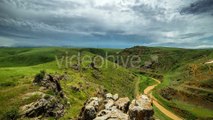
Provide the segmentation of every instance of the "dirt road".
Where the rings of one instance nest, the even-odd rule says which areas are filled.
[[[155,79],[154,79],[157,83],[157,84],[150,86],[149,86],[144,90],[144,94],[146,94],[153,100],[153,104],[163,113],[170,118],[174,120],[181,120],[183,119],[179,117],[165,108],[161,105],[159,103],[157,99],[153,96],[151,92],[157,85],[161,83],[159,80]]]

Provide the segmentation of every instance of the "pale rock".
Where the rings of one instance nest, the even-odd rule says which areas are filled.
[[[151,100],[145,95],[143,95],[141,96],[135,100],[132,101],[129,107],[129,112],[128,110],[129,118],[131,120],[149,120],[153,119],[154,110],[153,109],[151,104]]]
[[[119,98],[115,103],[115,106],[118,106],[116,107],[125,113],[129,110],[128,109],[130,103],[130,99],[127,97],[123,98]]]
[[[111,99],[110,99],[106,101],[105,108],[106,109],[108,110],[109,109],[114,105],[114,101]]]
[[[117,101],[119,97],[119,96],[120,95],[116,94],[114,95],[113,96],[113,100]]]
[[[108,93],[105,95],[106,99],[113,99],[113,95],[110,93]]]

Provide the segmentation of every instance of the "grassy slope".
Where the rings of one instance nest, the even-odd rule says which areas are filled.
[[[135,76],[131,72],[121,67],[112,68],[114,65],[114,63],[108,61],[104,64],[108,64],[110,66],[101,68],[97,71],[91,68],[86,68],[80,72],[70,69],[58,69],[58,68],[54,59],[54,55],[56,54],[60,56],[64,55],[66,50],[70,54],[76,54],[79,49],[51,48],[1,48],[0,51],[0,99],[0,105],[1,103],[0,112],[0,119],[7,113],[11,112],[11,110],[17,109],[22,105],[29,103],[36,100],[37,98],[36,96],[25,100],[22,99],[25,94],[28,93],[38,91],[38,87],[32,85],[32,81],[34,77],[40,70],[44,70],[49,73],[62,73],[67,72],[70,78],[66,81],[61,81],[64,90],[69,99],[71,106],[63,118],[66,119],[71,118],[77,116],[83,104],[88,97],[95,95],[98,89],[103,87],[110,92],[117,93],[122,96],[128,96],[132,99],[134,94]],[[80,82],[84,88],[80,92],[76,92],[69,88],[72,86],[78,86]],[[85,55],[94,55],[93,53],[87,52],[85,49],[83,53]],[[89,88],[85,87],[89,85]],[[90,63],[85,63],[86,65]]]
[[[143,93],[146,87],[147,88],[149,86],[151,86],[155,84],[157,84],[157,82],[148,77],[140,75],[141,79],[140,83],[139,84],[139,89],[140,93]]]
[[[155,113],[154,112],[154,117],[161,120],[173,120],[171,119],[165,115],[164,116],[164,112],[163,114],[154,104],[153,108]]]
[[[143,93],[145,88],[149,87],[147,86],[151,86],[158,83],[154,80],[148,77],[140,75],[139,73],[138,76],[140,79],[138,86],[139,88],[139,92],[142,93]],[[153,106],[154,112],[154,116],[156,119],[165,120],[172,120],[165,115],[165,114],[160,111],[159,111],[157,107]]]
[[[191,50],[187,49],[165,48],[138,47],[127,49],[121,52],[121,55],[133,55],[137,54],[142,57],[142,61],[141,65],[143,66],[145,61],[149,61],[152,55],[158,55],[158,61],[153,63],[150,67],[150,69],[145,69],[143,68],[139,69],[148,73],[160,74],[164,76],[163,83],[158,86],[155,90],[154,94],[161,102],[164,106],[180,115],[189,119],[193,119],[197,118],[201,119],[212,118],[213,116],[213,109],[209,107],[212,102],[207,102],[212,98],[208,95],[213,95],[213,88],[211,87],[213,82],[212,75],[208,71],[208,66],[202,64],[208,61],[213,59],[213,50],[211,49]],[[172,100],[167,100],[163,97],[161,95],[162,90],[169,87],[178,91],[176,95],[172,96]],[[189,70],[188,69],[190,65],[196,65],[198,68],[198,75],[194,77],[192,74],[188,75]],[[187,88],[184,86],[190,86],[194,88]]]

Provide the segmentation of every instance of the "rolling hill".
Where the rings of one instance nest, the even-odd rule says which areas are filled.
[[[117,93],[121,96],[127,96],[130,98],[134,98],[134,88],[136,77],[132,72],[107,60],[103,64],[108,66],[99,68],[95,69],[91,67],[87,67],[92,63],[88,62],[82,62],[83,66],[80,71],[72,67],[59,69],[57,63],[55,59],[55,54],[58,58],[62,58],[65,55],[69,56],[73,55],[77,55],[78,52],[81,52],[82,57],[87,55],[94,56],[100,55],[105,50],[96,49],[81,49],[59,48],[0,48],[0,105],[1,103],[0,112],[0,119],[13,119],[17,116],[19,107],[37,100],[39,96],[32,96],[27,99],[23,99],[25,95],[39,91],[38,87],[33,85],[32,82],[34,80],[34,76],[42,70],[50,74],[67,74],[68,76],[67,81],[61,81],[62,88],[67,96],[71,107],[67,111],[62,119],[65,119],[77,117],[82,107],[84,102],[91,96],[98,94],[98,92],[102,90],[113,93]],[[118,50],[106,50],[112,53]],[[80,88],[79,92],[71,88]],[[73,60],[73,65],[77,64],[77,61]],[[116,68],[113,67],[116,66]]]
[[[142,59],[140,68],[137,68],[136,70],[129,65],[128,67],[139,73],[162,80],[162,84],[158,85],[155,90],[153,94],[165,107],[173,111],[184,118],[189,119],[213,119],[213,96],[213,70],[212,72],[213,64],[210,62],[213,58],[213,49],[188,49],[172,48],[156,47],[152,47],[136,46],[136,47],[125,49],[119,53],[123,57],[131,55],[139,55]]]
[[[136,92],[142,93],[145,88],[156,83],[150,78],[155,78],[161,80],[161,83],[154,89],[152,93],[165,108],[186,119],[213,119],[213,87],[213,76],[212,72],[213,68],[212,62],[213,56],[213,49],[199,49],[199,50],[175,48],[153,47],[136,46],[136,47],[124,49],[105,49],[83,48],[59,48],[55,47],[45,48],[0,48],[0,119],[12,119],[18,117],[20,107],[30,103],[39,99],[39,95],[33,93],[44,92],[47,94],[52,94],[52,92],[40,90],[40,87],[33,85],[33,81],[36,75],[42,71],[52,75],[67,75],[67,80],[59,81],[70,105],[61,119],[68,119],[75,118],[79,115],[81,108],[86,100],[91,96],[95,96],[103,92],[117,93],[121,96],[127,96],[131,99],[135,98]],[[93,58],[99,56],[105,57],[107,51],[108,56],[112,55],[116,56],[116,60],[111,57],[104,59],[103,65],[101,59],[99,59],[94,63],[87,59],[80,61],[80,68],[78,65],[79,63],[78,58],[71,59],[70,56],[76,56],[80,53],[81,58],[90,56]],[[141,59],[141,61],[138,68],[133,67],[127,62],[127,66],[123,66],[121,61],[125,62],[128,56],[133,56],[138,55]],[[165,119],[169,119],[154,106],[155,114],[155,118]],[[33,94],[31,97],[25,97],[30,94]],[[58,64],[62,64],[61,68],[59,68]],[[102,65],[102,67],[97,66]]]

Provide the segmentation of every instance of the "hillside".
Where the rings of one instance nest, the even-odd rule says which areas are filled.
[[[132,72],[122,67],[116,65],[108,60],[103,64],[108,66],[99,68],[87,67],[92,63],[88,62],[82,62],[82,67],[79,69],[75,67],[77,61],[75,59],[73,62],[73,66],[69,68],[65,68],[59,69],[57,63],[55,59],[55,55],[60,58],[65,55],[76,55],[80,50],[82,57],[88,55],[95,56],[99,54],[103,53],[103,50],[93,49],[81,49],[59,48],[0,48],[0,105],[1,103],[0,112],[0,119],[12,119],[17,117],[19,107],[23,106],[39,99],[39,95],[35,94],[38,91],[47,93],[48,94],[52,94],[52,92],[45,91],[41,90],[38,86],[33,85],[32,82],[36,74],[43,70],[48,74],[59,75],[67,75],[67,80],[61,81],[62,88],[64,92],[67,97],[71,107],[67,111],[62,119],[74,118],[78,115],[84,102],[91,96],[97,95],[102,91],[114,93],[117,93],[121,96],[127,96],[130,98],[134,98],[134,88],[136,76],[132,74]],[[28,97],[24,99],[29,94],[33,96]],[[112,52],[115,50],[106,50]]]
[[[130,65],[127,67],[133,69],[139,73],[162,80],[162,84],[158,85],[155,90],[153,94],[156,98],[158,98],[165,107],[173,111],[184,118],[191,119],[213,119],[213,86],[213,70],[212,72],[213,64],[210,62],[213,58],[213,49],[201,49],[197,50],[189,49],[169,48],[155,47],[149,47],[137,46],[132,48],[126,49],[120,52],[121,56],[135,55],[139,55],[142,59],[140,67],[136,69],[131,67]]]
[[[56,76],[64,76],[64,80],[59,81],[66,99],[61,101],[63,102],[69,103],[64,115],[60,119],[67,119],[76,118],[79,114],[83,105],[87,99],[93,96],[99,96],[108,92],[113,94],[118,93],[120,97],[128,96],[131,100],[137,96],[137,94],[143,93],[144,89],[157,83],[152,78],[160,79],[162,83],[155,87],[152,93],[162,106],[171,111],[177,115],[187,119],[213,119],[213,87],[213,76],[212,72],[213,68],[212,62],[213,54],[213,49],[203,49],[197,50],[173,48],[152,47],[136,46],[138,47],[128,48],[123,50],[119,49],[104,49],[82,48],[0,48],[0,119],[16,119],[20,112],[20,108],[30,103],[37,101],[41,98],[41,93],[49,95],[54,95],[54,91],[41,89],[42,87],[36,86],[33,82],[37,75],[41,74],[43,70],[47,75]],[[126,62],[128,56],[133,56],[138,54],[142,60],[139,64],[139,68],[131,67],[131,62]],[[157,118],[169,120],[168,116],[166,116],[154,105],[154,116]],[[100,56],[105,57],[106,53],[110,57],[102,63],[102,59],[96,59],[96,62],[91,62],[89,58],[94,58]],[[80,59],[84,59],[79,61],[77,57],[80,54]],[[116,56],[113,59],[111,55]],[[133,59],[135,62],[137,59]],[[126,67],[124,63],[127,63]]]

